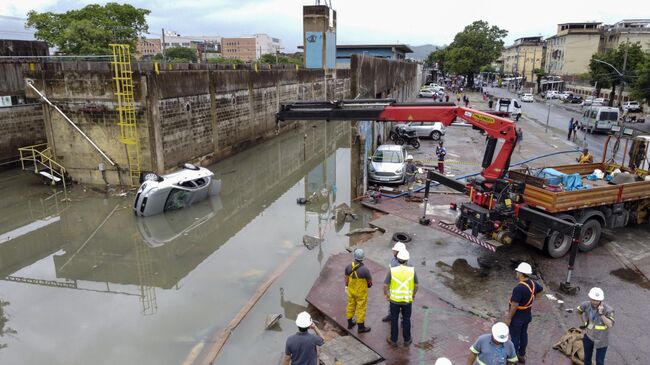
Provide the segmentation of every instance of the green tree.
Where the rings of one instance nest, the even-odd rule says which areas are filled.
[[[589,67],[591,79],[593,83],[597,82],[597,90],[599,93],[601,88],[611,88],[609,104],[612,107],[617,86],[619,86],[622,80],[629,84],[633,82],[634,78],[632,77],[634,72],[644,61],[646,57],[640,43],[636,43],[624,43],[620,44],[618,49],[612,50],[607,50],[606,52],[594,54],[591,59]],[[623,77],[620,76],[617,71],[610,66],[597,61],[601,61],[609,63],[619,71],[623,73]]]
[[[287,64],[302,65],[303,61],[302,56],[295,55],[275,54],[269,53],[261,56],[259,60],[257,60],[261,63],[272,64]]]
[[[55,13],[49,12],[39,13],[32,10],[27,15],[26,27],[35,29],[35,38],[47,42],[49,46],[58,47],[58,53],[69,55],[84,55],[111,54],[110,43],[120,43],[129,44],[134,52],[137,38],[147,32],[148,28],[145,18],[151,11],[144,9],[136,8],[128,4],[108,3],[103,6],[95,4],[88,5],[81,9],[68,11],[64,13]]]
[[[473,86],[474,74],[480,71],[481,67],[490,64],[496,60],[500,55],[504,45],[503,38],[507,37],[508,31],[495,26],[490,26],[486,21],[476,21],[465,27],[463,31],[456,34],[454,40],[447,48],[445,52],[445,67],[447,71],[466,76],[468,86]]]
[[[538,69],[534,69],[533,72],[535,74],[536,78],[537,89],[537,93],[541,93],[541,81],[543,77],[547,76],[547,75],[546,71],[542,68],[536,68]]]
[[[439,48],[434,51],[430,53],[425,61],[425,63],[432,67],[437,63],[438,67],[438,71],[444,74],[445,70],[445,60],[447,47],[444,48]]]
[[[173,63],[177,63],[196,62],[197,60],[197,54],[196,50],[192,48],[180,47],[172,47],[165,50],[165,58],[169,60]]]
[[[640,102],[645,101],[646,103],[650,103],[650,55],[646,55],[644,60],[637,67],[635,71],[635,77],[633,82],[631,86],[632,96],[640,101]]]

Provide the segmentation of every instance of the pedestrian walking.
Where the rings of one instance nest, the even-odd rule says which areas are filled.
[[[568,131],[568,135],[567,140],[571,140],[572,135],[574,128],[574,118],[572,117],[569,122]]]
[[[445,94],[445,102],[449,102],[449,95],[447,94]]]
[[[579,123],[577,119],[575,119],[573,124],[573,128],[572,133],[573,131],[572,137],[572,141],[575,142],[577,137],[577,131],[579,128]]]
[[[358,248],[353,251],[354,261],[345,267],[345,283],[347,295],[346,317],[348,322],[348,329],[352,329],[356,324],[358,333],[370,332],[371,328],[365,326],[365,317],[367,305],[368,290],[372,285],[372,278],[369,269],[362,263],[365,256],[363,249]],[[356,322],[352,319],[356,316]]]
[[[493,97],[494,96],[490,95],[488,101],[488,108],[491,110],[493,107],[494,102]]]
[[[536,298],[542,294],[543,288],[540,284],[534,281],[529,278],[532,273],[532,267],[527,263],[521,262],[515,270],[518,283],[513,289],[511,297],[509,301],[509,310],[504,321],[509,326],[509,330],[519,363],[525,363],[526,359],[526,349],[528,341],[528,326],[532,320],[532,312],[531,308]]]
[[[469,106],[469,98],[465,95],[463,96],[464,106],[467,107]]]
[[[414,267],[405,265],[411,257],[407,250],[403,248],[397,255],[399,266],[390,268],[384,281],[384,295],[390,306],[390,320],[391,326],[390,337],[386,340],[392,347],[397,347],[398,334],[399,330],[399,317],[401,312],[402,320],[402,330],[404,346],[408,346],[412,343],[411,326],[412,303],[418,290],[418,279]]]
[[[517,127],[516,132],[516,145],[519,153],[521,153],[521,147],[523,140],[523,131],[521,127]]]
[[[589,291],[588,295],[589,301],[585,301],[581,305],[577,307],[577,311],[581,326],[585,333],[583,338],[584,356],[584,365],[591,365],[594,348],[596,353],[596,365],[604,365],[608,344],[610,328],[614,326],[614,310],[608,305],[604,303],[604,293],[602,289],[595,287]]]
[[[320,331],[313,323],[310,315],[306,312],[299,313],[295,322],[299,330],[296,334],[289,336],[286,341],[283,362],[284,365],[318,365],[319,347],[324,344],[323,336]],[[308,332],[311,328],[315,333],[315,335]]]
[[[460,104],[461,100],[461,96],[460,92],[457,92],[456,94],[457,104]]]
[[[392,252],[393,256],[390,262],[389,267],[396,267],[400,265],[399,262],[397,258],[397,254],[402,250],[406,250],[406,247],[404,243],[400,241],[397,241],[392,248]],[[390,312],[390,305],[389,305],[387,314],[383,319],[382,317],[382,322],[390,322],[391,317]],[[407,266],[411,266],[410,261],[407,261],[405,265]]]
[[[438,146],[436,148],[435,154],[437,155],[438,159],[438,171],[442,174],[444,174],[444,162],[446,154],[446,150],[444,146],[443,145],[443,141],[440,141]]]
[[[515,364],[518,360],[513,342],[508,339],[509,330],[507,325],[501,321],[492,326],[491,333],[486,334],[479,336],[475,342],[470,348],[470,354],[468,358],[467,365],[500,365]]]

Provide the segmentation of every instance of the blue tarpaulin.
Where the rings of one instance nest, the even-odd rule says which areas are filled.
[[[582,189],[585,189],[586,187],[582,185],[582,179],[579,173],[570,174],[566,174],[551,168],[545,168],[539,172],[537,176],[543,178],[547,181],[548,185],[557,185],[562,184],[564,188],[564,191],[570,191]]]

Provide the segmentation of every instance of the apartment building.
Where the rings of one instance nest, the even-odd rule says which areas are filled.
[[[160,39],[139,39],[136,45],[136,58],[147,58],[152,57],[162,52],[161,43],[162,43]]]
[[[640,43],[643,50],[649,53],[650,49],[650,19],[625,19],[611,25],[606,25],[604,29],[603,41],[602,50],[617,49],[619,45],[627,42],[632,43]]]
[[[504,49],[498,62],[504,74],[508,74],[519,77],[524,77],[528,83],[536,81],[534,70],[538,68],[543,68],[545,58],[545,42],[542,36],[535,36],[533,37],[525,37],[516,39],[512,45]]]
[[[261,33],[250,36],[231,38],[222,38],[222,54],[224,58],[239,59],[248,62],[255,61],[265,54],[276,54],[282,49],[280,39],[271,37],[269,35]]]
[[[572,23],[558,24],[557,30],[557,34],[546,39],[545,65],[545,69],[550,75],[569,76],[574,76],[587,72],[590,60],[593,54],[601,50],[602,32],[602,23],[598,22],[589,22],[585,23]]]

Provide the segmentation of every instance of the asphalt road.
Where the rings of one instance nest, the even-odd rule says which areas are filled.
[[[536,100],[531,103],[522,103],[522,110],[523,118],[527,118],[541,124],[546,125],[547,116],[548,114],[548,126],[565,138],[568,132],[569,119],[573,118],[580,118],[581,114],[567,110],[553,101],[550,102],[550,115],[549,112],[549,104],[547,101],[541,102]],[[599,161],[603,154],[603,149],[608,137],[607,135],[599,134],[589,134],[579,130],[577,134],[576,145],[580,147],[588,147],[594,158],[595,161]],[[520,98],[514,93],[510,92],[506,89],[498,88],[488,88],[488,92],[498,97],[511,97]],[[624,146],[620,147],[617,156],[619,162],[622,158]],[[610,142],[608,149],[608,159],[611,155],[613,142]]]

